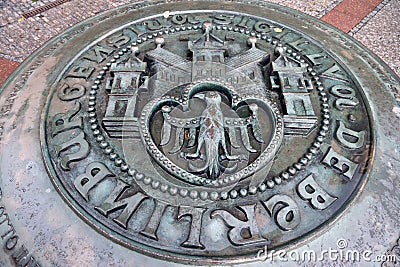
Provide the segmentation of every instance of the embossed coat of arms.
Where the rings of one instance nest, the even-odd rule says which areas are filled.
[[[248,48],[240,49],[233,35],[213,33],[213,23],[206,21],[202,26],[204,34],[194,39],[190,35],[181,37],[187,39],[186,46],[177,53],[175,44],[169,45],[162,36],[154,38],[154,48],[147,51],[138,58],[139,48],[134,44],[132,49],[111,65],[107,80],[108,100],[105,115],[102,122],[109,136],[113,138],[141,139],[155,162],[170,174],[182,180],[201,185],[206,184],[218,185],[238,182],[247,177],[253,177],[253,183],[258,182],[257,173],[262,172],[261,180],[268,173],[276,153],[279,149],[284,134],[306,136],[318,125],[309,92],[313,90],[312,82],[306,76],[307,68],[304,62],[286,56],[282,47],[277,47],[271,54],[257,47],[257,37],[249,36],[246,43],[240,45]]]
[[[184,5],[200,5],[200,10],[185,10],[163,13],[137,19],[109,32],[80,51],[59,76],[46,103],[41,131],[44,160],[52,180],[61,195],[84,220],[106,236],[126,246],[158,257],[193,263],[234,262],[238,259],[253,260],[260,248],[273,249],[294,244],[301,238],[329,223],[363,186],[374,148],[368,109],[364,102],[362,90],[343,64],[312,38],[279,22],[253,15],[223,10],[209,10],[208,4],[219,6],[217,2],[206,3],[194,1]],[[253,13],[258,13],[252,5],[243,5]]]

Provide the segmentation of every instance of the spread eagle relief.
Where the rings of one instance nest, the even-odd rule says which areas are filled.
[[[45,163],[56,189],[84,221],[107,237],[129,248],[160,257],[188,263],[233,263],[238,259],[250,260],[260,248],[267,245],[269,249],[288,246],[328,225],[363,185],[373,146],[368,110],[365,106],[362,90],[343,66],[311,38],[296,29],[261,16],[221,10],[220,3],[187,2],[188,9],[200,4],[198,11],[173,11],[146,17],[140,11],[135,21],[130,15],[129,21],[77,52],[54,86],[56,92],[49,96],[43,113],[42,148]],[[202,10],[210,5],[218,6],[215,10]]]
[[[200,116],[185,118],[180,118],[169,115],[171,111],[171,107],[165,105],[162,109],[164,117],[164,122],[162,130],[162,139],[160,145],[164,146],[171,141],[171,137],[172,127],[176,128],[176,135],[173,148],[169,153],[175,153],[181,150],[184,145],[185,135],[188,139],[187,147],[195,146],[197,141],[197,147],[194,153],[188,153],[182,152],[182,157],[186,159],[203,159],[204,165],[199,167],[195,166],[190,162],[188,163],[189,171],[196,173],[201,173],[206,172],[209,177],[214,179],[219,176],[221,171],[234,172],[237,168],[237,164],[231,167],[226,167],[220,162],[224,160],[235,162],[248,159],[244,154],[231,155],[227,147],[227,143],[225,137],[225,132],[228,133],[230,143],[234,148],[239,148],[238,138],[236,134],[236,130],[240,130],[240,138],[248,152],[253,153],[258,151],[251,146],[249,135],[249,128],[251,128],[255,138],[259,143],[263,143],[263,140],[257,114],[258,107],[255,103],[248,106],[252,113],[248,117],[242,118],[225,116],[221,108],[221,97],[217,91],[208,91],[194,96],[202,99],[206,102],[206,107]],[[203,152],[200,151],[204,148]],[[221,147],[222,153],[220,151]]]
[[[106,113],[102,123],[111,138],[129,138],[138,139],[146,133],[140,127],[140,120],[144,115],[149,133],[160,153],[165,155],[168,163],[155,159],[164,169],[169,163],[191,174],[205,178],[208,183],[243,169],[245,173],[240,175],[245,178],[262,169],[268,175],[274,156],[279,149],[283,134],[298,136],[306,136],[315,128],[317,121],[309,92],[314,88],[305,74],[305,64],[286,55],[281,45],[271,53],[256,46],[258,38],[251,36],[247,38],[247,48],[240,51],[234,45],[233,37],[215,30],[215,25],[207,20],[201,25],[203,33],[197,37],[187,36],[186,54],[173,52],[174,44],[168,44],[162,35],[154,38],[155,48],[148,51],[142,51],[138,48],[137,43],[133,44],[131,51],[112,64],[105,87],[109,92]],[[269,148],[273,150],[267,159],[261,159],[262,153]],[[203,108],[193,113],[193,102]],[[150,130],[152,124],[160,125],[161,129]],[[154,159],[153,148],[147,146],[148,151]],[[166,97],[174,105],[163,104]],[[184,113],[170,112],[174,109],[182,109]],[[259,116],[266,120],[262,126],[259,122]],[[257,158],[259,165],[249,167]],[[283,112],[283,122],[277,122]],[[161,110],[163,117],[154,115]],[[151,114],[146,114],[145,106],[149,109]],[[156,101],[152,106],[148,102]],[[194,99],[203,100],[197,103]],[[278,123],[283,130],[277,128]],[[227,108],[225,112],[221,105]]]

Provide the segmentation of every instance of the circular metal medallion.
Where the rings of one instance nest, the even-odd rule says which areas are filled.
[[[109,16],[101,17],[99,25],[82,24],[82,32],[61,41],[59,65],[57,57],[46,59],[52,71],[44,74],[38,84],[46,84],[43,100],[38,102],[43,108],[42,115],[35,125],[40,127],[41,153],[51,181],[68,205],[88,224],[107,238],[139,252],[171,261],[202,264],[242,262],[256,260],[260,249],[276,250],[304,243],[321,232],[330,229],[338,217],[364,188],[374,160],[376,142],[374,116],[365,83],[371,78],[360,70],[366,64],[353,57],[352,52],[358,49],[350,40],[351,49],[341,50],[339,36],[326,37],[332,29],[307,17],[303,25],[296,25],[300,19],[298,13],[257,1],[254,5],[205,2],[151,5],[141,4],[128,6]],[[92,27],[90,34],[84,32]]]

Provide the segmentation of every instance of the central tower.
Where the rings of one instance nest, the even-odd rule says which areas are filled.
[[[204,33],[201,37],[196,40],[188,42],[188,48],[192,53],[193,57],[192,64],[192,81],[209,77],[218,78],[226,76],[225,55],[228,49],[226,42],[220,39],[216,36],[211,33],[212,27],[213,27],[211,22],[204,22],[203,25]]]

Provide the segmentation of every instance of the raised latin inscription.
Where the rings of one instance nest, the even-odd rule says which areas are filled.
[[[237,246],[263,242],[266,239],[261,236],[258,224],[256,220],[255,214],[256,204],[248,205],[238,206],[235,213],[224,210],[216,210],[211,213],[212,218],[220,217],[229,228],[228,232],[228,236],[231,243]]]
[[[315,180],[312,174],[311,174],[298,184],[297,189],[298,193],[303,199],[308,200],[312,207],[316,209],[323,210],[330,206],[337,198],[328,194]]]
[[[324,157],[322,162],[327,165],[333,168],[348,179],[352,179],[354,176],[356,172],[359,165],[351,160],[346,158],[342,155],[337,152],[331,147],[328,150],[328,151]]]
[[[106,216],[110,213],[116,211],[114,210],[123,209],[119,216],[112,220],[122,227],[127,228],[127,224],[133,213],[137,208],[141,202],[148,198],[140,192],[136,192],[128,197],[121,197],[121,195],[131,189],[130,186],[120,181],[117,181],[117,185],[105,201],[101,205],[94,208],[101,213]]]
[[[348,128],[346,126],[342,121],[338,121],[339,126],[336,132],[336,136],[341,145],[342,145],[350,149],[358,149],[364,146],[365,144],[365,137],[366,131],[355,131]]]
[[[293,199],[286,195],[282,195],[276,194],[270,198],[266,201],[261,202],[265,207],[268,211],[270,215],[274,218],[276,223],[281,229],[286,231],[291,230],[295,228],[299,225],[301,221],[300,212],[297,203]]]
[[[84,174],[82,174],[75,179],[74,183],[75,187],[85,200],[88,201],[88,194],[89,190],[96,186],[99,182],[108,177],[113,175],[107,168],[105,165],[100,162],[93,162],[87,166],[86,171]]]
[[[45,115],[44,148],[46,163],[55,175],[51,177],[62,187],[60,191],[77,210],[84,210],[89,222],[106,234],[132,248],[149,247],[157,256],[176,255],[184,258],[191,257],[211,262],[216,259],[234,257],[242,251],[253,252],[266,245],[270,248],[285,246],[323,225],[347,203],[364,182],[373,142],[368,112],[361,88],[352,79],[352,74],[313,39],[283,24],[247,14],[226,11],[202,12],[167,12],[127,24],[82,50],[54,87],[55,91],[47,103]],[[18,241],[11,230],[5,237],[9,247]],[[25,257],[22,247],[14,258]]]
[[[10,217],[6,210],[6,207],[2,203],[3,193],[0,187],[0,234],[1,242],[6,253],[10,255],[10,257],[15,265],[18,266],[39,267],[41,266],[34,257],[25,246],[24,244],[21,244],[20,238],[17,233],[12,222],[11,223]]]

